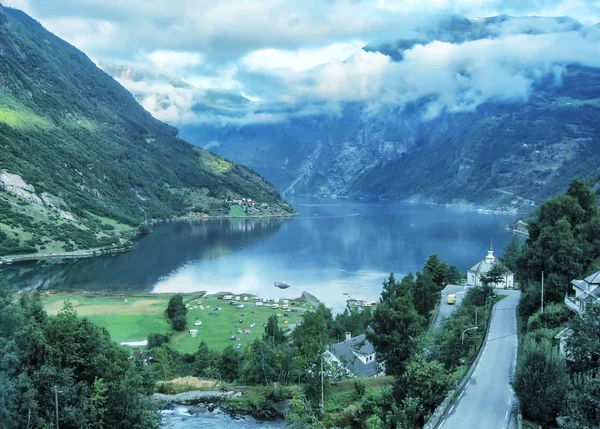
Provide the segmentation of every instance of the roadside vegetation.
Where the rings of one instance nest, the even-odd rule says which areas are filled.
[[[529,222],[529,237],[522,249],[522,253],[517,262],[518,267],[517,276],[522,279],[523,293],[518,310],[520,339],[520,356],[512,383],[525,419],[530,426],[557,427],[568,429],[597,427],[600,423],[600,382],[597,374],[600,364],[600,307],[589,304],[584,315],[578,316],[566,307],[564,300],[570,280],[581,279],[600,269],[600,216],[596,193],[583,181],[578,179],[572,182],[566,193],[547,200]],[[542,270],[545,274],[543,310],[541,280]]]

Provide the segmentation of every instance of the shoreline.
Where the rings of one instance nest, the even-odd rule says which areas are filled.
[[[40,261],[58,259],[84,259],[127,252],[133,249],[133,245],[121,247],[110,249],[100,249],[102,248],[80,250],[69,252],[63,252],[44,254],[37,253],[33,254],[12,255],[0,256],[0,267],[6,266],[15,263],[19,263],[31,261]],[[151,221],[151,225],[174,222],[187,221],[198,221],[218,219],[252,219],[263,218],[268,219],[273,218],[288,219],[297,215],[297,212],[292,214],[268,215],[230,216],[229,215],[209,216],[184,216],[165,219],[158,219]],[[147,234],[136,233],[133,238],[139,238]]]
[[[514,216],[519,215],[526,214],[533,210],[539,206],[521,206],[505,210],[498,210],[498,206],[494,207],[490,205],[482,205],[464,202],[444,203],[437,202],[427,199],[421,199],[418,197],[411,197],[403,199],[367,198],[369,197],[359,198],[351,198],[343,196],[334,196],[326,197],[314,195],[296,194],[287,197],[293,199],[294,197],[301,198],[313,198],[325,201],[344,201],[362,203],[394,203],[419,204],[467,210],[478,212],[483,214],[504,215]]]

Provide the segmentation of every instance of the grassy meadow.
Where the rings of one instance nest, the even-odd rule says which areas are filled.
[[[114,341],[118,343],[125,341],[143,341],[151,332],[168,333],[171,337],[169,345],[183,353],[193,353],[202,339],[213,349],[220,351],[230,344],[246,346],[264,334],[263,325],[272,314],[279,315],[280,327],[291,327],[300,321],[302,313],[313,307],[302,299],[289,300],[290,306],[288,310],[279,309],[275,310],[268,306],[257,307],[251,295],[240,295],[240,304],[245,304],[246,308],[240,309],[215,295],[203,296],[202,292],[194,293],[184,294],[184,301],[188,309],[186,330],[178,333],[172,329],[164,314],[172,294],[151,294],[107,295],[80,293],[49,294],[43,295],[44,308],[51,315],[56,315],[68,300],[80,316],[86,317],[96,324],[107,329]],[[199,333],[195,338],[189,334],[189,329],[197,329]],[[238,329],[252,331],[246,334],[237,334]],[[280,295],[281,291],[273,291],[271,298]],[[193,325],[196,320],[202,321],[201,327]],[[236,336],[236,340],[232,341],[230,336]],[[248,297],[248,301],[243,301],[244,296]]]

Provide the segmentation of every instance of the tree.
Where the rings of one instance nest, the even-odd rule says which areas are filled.
[[[600,425],[600,380],[587,373],[574,375],[568,389],[562,415],[566,417],[567,425],[561,425],[561,428],[570,429],[591,429]]]
[[[170,298],[166,313],[167,317],[170,321],[173,328],[178,331],[182,331],[185,330],[186,322],[186,315],[188,310],[183,302],[183,297],[180,295],[176,295]]]
[[[429,319],[430,314],[439,299],[439,293],[438,288],[432,279],[429,275],[418,272],[415,284],[412,290],[412,296],[413,294],[415,308],[420,315],[427,319]]]
[[[300,391],[295,393],[290,402],[290,413],[286,417],[287,427],[291,429],[320,428],[326,428],[320,421],[318,417],[315,413],[310,403],[304,394]]]
[[[267,342],[256,339],[251,346],[246,348],[244,353],[243,376],[250,384],[258,384],[269,385],[276,379],[277,371],[275,363],[275,358],[273,345]]]
[[[434,254],[434,255],[429,256],[423,269],[423,274],[429,275],[440,291],[448,284],[459,284],[462,280],[462,275],[456,266],[448,264],[440,259],[438,255]]]
[[[187,320],[185,316],[183,315],[178,315],[171,319],[171,324],[174,330],[179,331],[184,331],[186,328]]]
[[[563,405],[569,380],[565,361],[555,347],[546,339],[539,342],[527,341],[524,345],[512,383],[514,391],[520,402],[525,417],[542,424],[546,424],[556,418]]]
[[[7,429],[31,427],[52,427],[55,417],[55,408],[53,390],[55,385],[59,387],[61,405],[59,412],[61,427],[90,429],[97,428],[137,429],[158,427],[159,421],[158,411],[149,396],[155,380],[147,369],[133,364],[129,359],[129,353],[113,343],[105,330],[96,326],[86,319],[79,318],[68,301],[56,317],[47,317],[37,296],[23,298],[16,302],[2,292],[0,288],[0,426]]]
[[[146,223],[143,223],[138,226],[138,233],[141,235],[146,235],[151,233],[152,231],[151,227]]]
[[[378,355],[385,363],[387,375],[399,376],[403,373],[405,362],[409,357],[419,335],[423,332],[425,321],[416,311],[411,293],[406,293],[390,301],[387,300],[378,305],[374,313],[371,330],[367,332],[367,338],[373,345]]]
[[[571,334],[566,341],[566,348],[567,352],[569,369],[574,372],[581,373],[590,373],[595,376],[599,374],[600,364],[600,305],[588,305],[584,314],[580,317],[573,318],[570,323]]]
[[[507,269],[514,273],[517,272],[518,267],[517,264],[519,259],[521,255],[521,246],[517,237],[513,235],[513,236],[510,242],[505,248],[501,260],[503,264],[507,267]]]
[[[169,341],[169,336],[165,334],[157,333],[153,332],[149,334],[147,339],[148,343],[147,348],[150,349],[156,348],[168,343]]]
[[[401,397],[421,398],[421,405],[427,410],[432,412],[442,401],[445,397],[451,384],[451,376],[441,363],[435,360],[430,361],[417,357],[409,362],[403,375],[396,387],[401,389]]]
[[[274,345],[281,344],[286,341],[286,339],[283,331],[278,325],[278,320],[277,316],[273,314],[269,317],[267,321],[267,325],[265,328],[264,341],[271,341]]]
[[[600,222],[595,194],[583,180],[576,179],[571,184],[567,193],[547,200],[541,205],[538,215],[529,221],[529,237],[522,249],[522,253],[517,263],[519,280],[539,281],[543,270],[548,276],[549,292],[546,302],[562,302],[566,288],[571,280],[583,275],[600,255]]]
[[[499,262],[495,262],[492,266],[488,272],[481,275],[480,280],[483,287],[494,287],[500,285],[504,283],[507,270],[505,266]]]
[[[220,374],[219,370],[221,357],[217,351],[210,349],[204,341],[201,341],[194,355],[193,370],[195,376],[220,379]]]
[[[383,282],[383,289],[380,296],[380,302],[392,302],[394,299],[407,293],[413,288],[415,282],[413,273],[408,273],[402,280],[399,284],[395,278],[394,273],[391,273],[388,279]]]
[[[238,379],[241,375],[241,371],[243,362],[241,353],[239,353],[232,345],[228,345],[223,351],[220,357],[218,364],[218,368],[222,378],[228,382],[232,382]]]
[[[329,325],[331,321],[331,313],[322,304],[313,312],[306,312],[303,323],[294,330],[292,334],[294,341],[294,346],[297,351],[299,356],[307,363],[319,358],[324,351],[328,340]]]

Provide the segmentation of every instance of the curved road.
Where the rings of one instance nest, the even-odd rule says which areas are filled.
[[[450,407],[438,426],[444,429],[506,429],[514,427],[514,420],[511,415],[514,399],[510,381],[516,362],[518,346],[517,331],[516,308],[520,298],[520,291],[513,291],[499,290],[498,294],[507,294],[508,297],[499,302],[494,308],[488,337],[479,361],[474,372],[457,399]]]
[[[444,317],[448,317],[456,307],[458,307],[462,302],[462,300],[466,294],[468,286],[462,285],[447,285],[441,292],[440,297],[439,311],[433,323],[433,327],[435,328],[439,327],[440,323]],[[447,303],[447,296],[450,294],[456,294],[456,303],[452,305]]]

